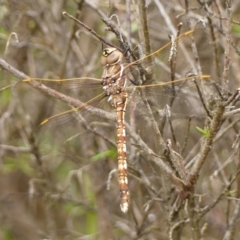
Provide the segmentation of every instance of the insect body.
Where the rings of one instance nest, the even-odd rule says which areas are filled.
[[[119,176],[118,178],[120,190],[120,207],[123,212],[128,212],[129,198],[128,182],[127,173],[126,145],[126,135],[124,119],[127,101],[128,95],[125,89],[127,77],[123,75],[124,67],[122,62],[123,58],[123,54],[115,48],[106,48],[103,52],[101,60],[101,64],[103,65],[104,69],[102,80],[103,89],[111,102],[116,111],[117,115],[117,140],[118,162],[118,166]]]

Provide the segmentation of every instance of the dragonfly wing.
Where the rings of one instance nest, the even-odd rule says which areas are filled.
[[[86,102],[103,92],[102,88],[101,79],[86,77],[82,78],[62,79],[45,79],[31,78],[23,80],[22,83],[28,83],[33,81],[37,81],[39,83],[44,84],[44,85],[61,93],[65,94],[74,98],[80,99],[82,102]]]
[[[197,131],[196,127],[204,127],[204,121],[209,117],[209,113],[204,107],[208,108],[207,99],[204,99],[203,93],[198,91],[198,87],[201,83],[203,81],[207,87],[209,96],[215,97],[219,97],[215,88],[208,78],[204,79],[200,77],[194,77],[192,78],[182,79],[182,81],[175,82],[174,84],[156,84],[144,86],[128,87],[129,98],[129,102],[127,111],[132,119],[135,119],[135,123],[133,120],[131,122],[135,124],[136,129],[140,129],[142,138],[148,143],[153,142],[157,145],[151,149],[156,149],[160,146],[156,142],[156,140],[159,136],[153,126],[155,123],[159,132],[167,138],[173,139],[173,133],[178,142],[183,142],[186,135],[190,119],[192,120],[193,131]]]
[[[147,100],[153,110],[159,111],[167,106],[171,107],[172,112],[181,116],[181,115],[185,117],[192,116],[200,116],[204,113],[204,109],[203,105],[201,101],[201,97],[198,92],[197,87],[199,83],[203,82],[209,86],[213,87],[212,83],[210,82],[209,78],[203,79],[199,76],[194,76],[176,80],[172,82],[160,84],[144,85],[142,86],[128,87],[127,90],[129,94],[130,101],[134,101],[141,105],[146,103],[143,101]],[[181,105],[185,110],[181,109]]]
[[[167,82],[173,80],[186,77],[190,75],[198,75],[199,73],[196,66],[195,55],[192,49],[193,39],[198,40],[204,35],[204,29],[195,29],[181,34],[177,37],[171,37],[171,41],[162,47],[150,54],[126,65],[125,70],[125,74],[129,75],[130,81],[138,85],[146,84]],[[209,41],[200,41],[203,42],[197,50],[197,54],[201,59],[201,52],[203,52],[207,45]],[[137,70],[132,70],[135,68]]]
[[[93,86],[88,82],[79,86],[76,81],[69,80],[67,83],[61,83],[61,92],[67,93],[71,93],[71,96],[76,94],[81,99],[87,100],[77,106],[73,106],[56,98],[56,96],[52,97],[47,94],[32,87],[26,82],[21,82],[16,85],[15,89],[25,110],[30,116],[34,127],[41,139],[45,139],[54,138],[56,142],[64,142],[68,140],[83,136],[83,133],[93,130],[97,130],[101,128],[100,126],[103,121],[107,127],[114,126],[113,121],[108,121],[108,118],[103,116],[104,110],[111,111],[112,109],[104,93],[98,94],[101,85],[97,84],[93,85],[95,88],[95,93],[94,97],[92,96],[91,91],[87,91],[86,88]],[[48,87],[53,86],[54,89],[58,89],[57,82],[47,82]],[[79,87],[76,89],[73,87]],[[92,99],[88,99],[92,97]]]

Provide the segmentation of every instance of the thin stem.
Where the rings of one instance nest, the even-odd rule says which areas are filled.
[[[104,39],[100,36],[92,29],[82,22],[66,12],[63,12],[63,15],[68,17],[73,20],[77,22],[77,24],[78,24],[86,29],[98,39],[102,42],[107,45],[118,49],[119,50],[120,50],[119,48],[111,43]]]
[[[226,95],[228,88],[229,77],[230,61],[230,56],[231,38],[231,12],[232,14],[231,5],[230,1],[226,1],[227,16],[228,14],[226,25],[226,34],[225,43],[224,62],[223,79],[222,86],[222,90]]]

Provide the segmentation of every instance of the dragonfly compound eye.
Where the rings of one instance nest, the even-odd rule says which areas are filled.
[[[101,62],[102,66],[111,65],[117,64],[118,62],[122,61],[123,57],[123,54],[115,48],[107,48],[103,50],[102,55]]]
[[[102,54],[103,54],[104,57],[107,57],[114,51],[116,50],[113,48],[107,48],[105,49],[104,49]]]

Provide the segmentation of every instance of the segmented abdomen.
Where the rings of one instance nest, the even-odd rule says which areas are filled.
[[[120,207],[122,211],[124,213],[128,211],[129,203],[129,191],[128,186],[127,169],[126,148],[126,135],[124,119],[125,114],[125,110],[127,102],[127,93],[123,92],[121,94],[117,96],[113,96],[113,104],[116,110],[117,114],[117,141],[118,161],[118,165],[119,177],[118,177],[120,192]]]

